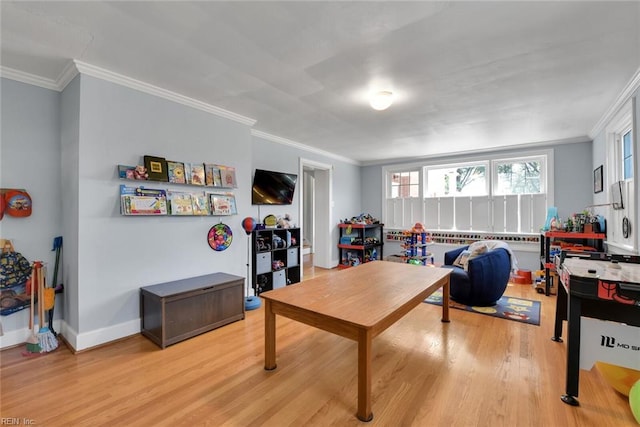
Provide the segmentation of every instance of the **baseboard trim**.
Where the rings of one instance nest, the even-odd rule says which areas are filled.
[[[125,322],[106,328],[102,328],[87,332],[86,333],[74,334],[71,340],[67,333],[62,333],[76,352],[89,349],[95,347],[133,335],[140,333],[141,329],[140,319],[135,319],[130,321]]]

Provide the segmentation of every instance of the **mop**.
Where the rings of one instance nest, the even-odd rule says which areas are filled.
[[[39,344],[43,352],[50,352],[54,350],[58,347],[58,342],[55,336],[45,324],[45,310],[44,293],[45,293],[44,276],[41,266],[38,276],[38,297],[39,317],[40,329],[38,335]]]

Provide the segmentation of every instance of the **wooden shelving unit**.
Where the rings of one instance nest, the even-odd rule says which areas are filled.
[[[355,266],[375,260],[383,259],[383,224],[355,224],[341,223],[339,226],[340,232],[338,246],[340,263],[337,268],[347,268]]]

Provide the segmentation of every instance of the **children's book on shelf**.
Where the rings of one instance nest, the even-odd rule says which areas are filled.
[[[191,163],[190,168],[191,173],[191,177],[190,184],[195,185],[200,185],[205,186],[205,168],[203,163]]]
[[[171,183],[186,184],[185,170],[184,163],[180,162],[172,161],[167,161],[168,181]]]
[[[211,193],[209,195],[211,210],[211,215],[236,215],[237,213],[236,203],[234,194],[230,193],[219,194]]]
[[[219,166],[220,170],[221,180],[221,186],[227,188],[236,188],[237,186],[236,176],[235,172],[235,168],[227,166]]]
[[[123,165],[118,165],[118,172],[119,178],[124,179],[135,179],[134,173],[136,168],[136,166]]]
[[[193,204],[192,197],[191,193],[169,191],[167,195],[169,203],[169,211],[171,215],[193,215]]]
[[[165,158],[156,156],[144,155],[144,165],[147,170],[149,180],[162,181],[168,181],[167,163]]]
[[[142,187],[129,187],[125,185],[120,185],[121,211],[122,215],[167,215],[167,195],[165,190],[159,189],[150,189]]]
[[[207,195],[203,192],[201,193],[192,193],[192,199],[193,215],[210,215],[209,202]]]
[[[185,176],[185,183],[187,184],[191,184],[192,177],[191,174],[191,163],[184,162]]]
[[[205,164],[205,185],[210,186],[220,187],[222,186],[221,182],[220,169],[217,165],[211,164]]]

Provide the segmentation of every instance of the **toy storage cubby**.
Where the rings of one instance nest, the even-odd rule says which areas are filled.
[[[300,228],[268,228],[253,230],[252,235],[253,254],[252,261],[252,284],[256,295],[266,291],[283,287],[300,282]]]
[[[341,223],[339,226],[340,234],[338,243],[340,262],[337,268],[347,268],[375,260],[383,259],[383,224],[357,224]]]

